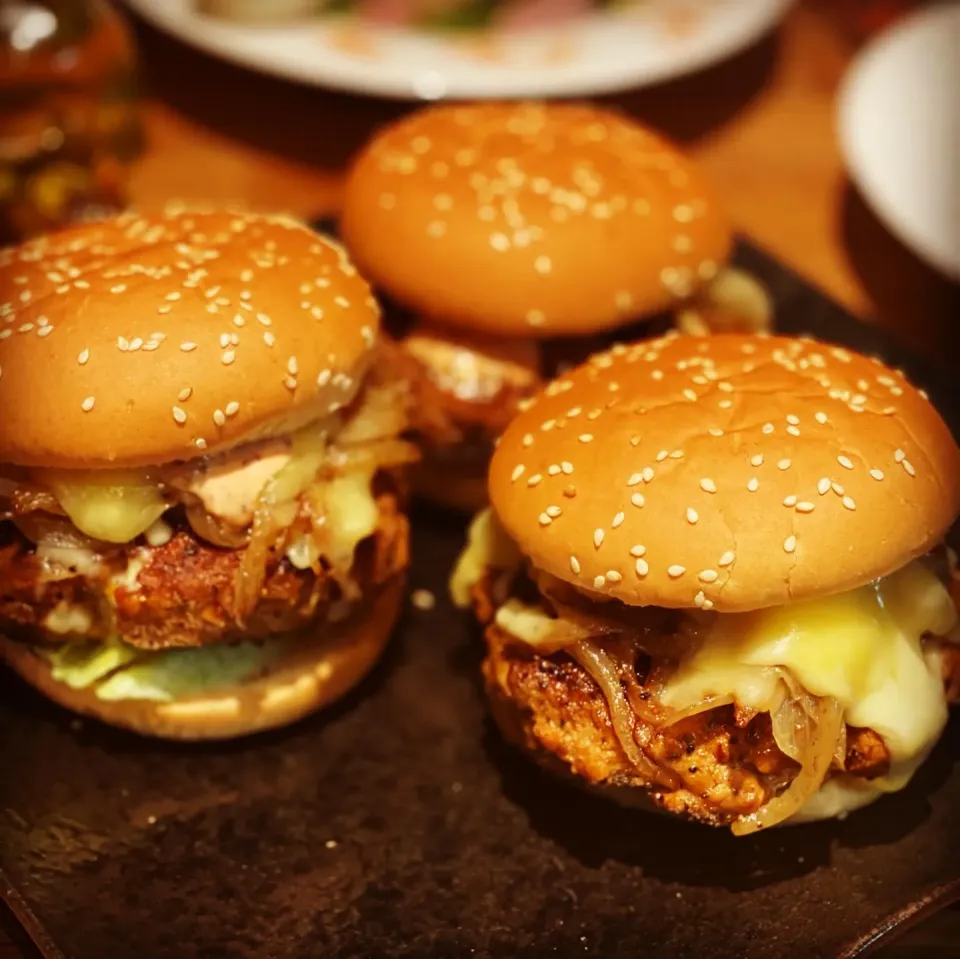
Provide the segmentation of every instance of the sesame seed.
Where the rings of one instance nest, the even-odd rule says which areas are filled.
[[[566,475],[573,474],[574,470],[573,464],[568,461],[563,461],[560,463],[562,472]]]
[[[904,470],[912,477],[916,475],[916,472],[910,461],[904,458],[901,463]]]
[[[622,580],[622,575],[618,571],[614,570],[610,570],[605,573],[605,578],[608,582],[617,583]]]
[[[675,564],[668,567],[667,570],[668,575],[672,578],[678,578],[684,575],[687,569],[681,565]]]
[[[775,429],[774,425],[771,423],[767,423],[762,426],[762,431],[765,435],[769,435],[773,433]]]
[[[83,412],[87,412],[91,411],[94,407],[95,403],[95,399],[93,396],[89,396],[83,400],[81,404],[81,408]]]
[[[515,482],[525,471],[525,466],[522,464],[518,464],[512,472],[511,477],[511,482]]]
[[[645,498],[641,493],[637,492],[631,496],[631,504],[638,508],[642,508],[645,503]]]
[[[186,422],[187,416],[183,409],[177,406],[172,406],[172,414],[174,419],[178,424],[182,424]]]
[[[709,435],[715,437],[719,437],[724,435],[724,430],[720,428],[710,428],[708,431]]]
[[[796,415],[792,414],[788,414],[786,417],[786,421],[792,425],[799,425],[799,419]]]
[[[79,365],[84,365],[88,362],[90,357],[90,353],[89,349],[85,349],[78,354],[78,359],[77,361]]]
[[[581,570],[581,566],[579,561],[575,555],[571,555],[569,562],[571,570],[575,575],[579,575]]]
[[[527,481],[527,487],[535,487],[541,482],[542,478],[541,474],[537,473],[529,477]]]
[[[855,467],[853,463],[847,456],[840,454],[842,455],[838,455],[837,460],[840,465],[846,469],[851,470]]]
[[[556,518],[560,516],[562,512],[561,508],[555,505],[551,505],[546,508],[545,512],[552,518]]]
[[[747,483],[747,487],[748,491],[752,492],[756,492],[759,487],[759,481],[756,477],[752,477]]]
[[[239,412],[240,407],[238,401],[232,401],[228,403],[225,409],[225,413],[227,417],[231,417],[235,415]]]
[[[635,564],[635,572],[638,577],[644,577],[648,574],[649,570],[648,562],[642,558],[637,558]]]
[[[641,475],[644,483],[650,483],[654,477],[654,470],[652,467],[648,466],[641,471]]]
[[[602,588],[605,584],[605,577],[602,575],[597,575],[594,580],[594,588],[597,589]]]
[[[718,561],[718,565],[721,567],[726,567],[732,564],[735,559],[735,553],[732,551],[727,551],[723,553]]]
[[[703,569],[698,574],[698,579],[702,582],[707,583],[711,583],[716,581],[719,575],[717,571],[712,569]]]
[[[751,457],[750,462],[752,466],[757,467],[761,466],[763,464],[764,460],[763,454],[756,454]]]
[[[263,313],[257,313],[256,318],[259,323],[264,326],[269,326],[273,323],[269,316]]]
[[[874,468],[869,470],[869,475],[874,479],[881,482],[884,478],[884,473],[879,469]]]
[[[699,519],[699,515],[696,510],[689,506],[686,510],[686,518],[689,524],[696,524]]]
[[[643,479],[643,474],[639,472],[636,472],[631,474],[627,481],[627,486],[632,487],[638,485]]]
[[[552,262],[549,256],[541,255],[535,259],[534,266],[535,270],[542,275],[545,275],[551,272],[552,268]]]
[[[231,350],[227,350],[222,354],[221,361],[223,365],[229,365],[233,363],[235,359],[235,353]]]
[[[851,511],[856,509],[856,504],[852,497],[848,495],[844,495],[841,500],[844,507]]]
[[[191,387],[185,387],[179,392],[178,396],[178,400],[183,402],[189,399],[193,391]]]
[[[222,427],[225,423],[226,418],[224,413],[221,409],[216,409],[213,414],[213,420],[216,425]]]
[[[656,461],[661,462],[667,458],[668,454],[668,450],[660,450],[656,456]]]
[[[630,548],[630,556],[637,558],[643,556],[646,552],[646,547],[641,544],[636,544]]]
[[[604,532],[602,528],[598,528],[594,530],[593,537],[593,541],[595,548],[599,549],[602,544],[604,540]]]
[[[227,348],[230,344],[230,333],[221,333],[219,341],[221,349]]]
[[[796,506],[797,511],[801,513],[809,513],[813,511],[815,507],[815,504],[809,501],[799,501]]]
[[[788,553],[793,553],[796,548],[796,544],[797,540],[795,535],[790,535],[784,540],[783,547],[784,551]]]
[[[682,392],[682,395],[689,401],[693,402],[697,400],[697,395],[695,391],[689,388],[685,388]]]
[[[711,478],[700,478],[699,485],[702,490],[709,493],[714,493],[718,490],[715,483]]]
[[[130,345],[128,340],[123,336],[119,336],[117,340],[117,346],[120,351],[125,351],[129,350]]]
[[[541,526],[551,525],[552,521],[551,517],[544,512],[541,512],[539,516],[539,522]]]
[[[204,438],[200,437],[195,440],[194,442],[197,448],[204,451],[207,447],[207,443]]]
[[[785,458],[778,461],[777,465],[779,470],[786,470],[790,468],[792,462],[789,458]]]
[[[818,481],[817,488],[818,492],[821,496],[826,494],[830,490],[831,482],[828,477],[823,477]]]
[[[288,373],[292,376],[296,376],[298,373],[298,364],[297,360],[295,356],[291,356],[287,362],[287,367]]]
[[[789,495],[783,499],[783,505],[787,507],[792,507],[796,505],[798,499],[796,495]]]
[[[835,482],[831,482],[831,487],[833,491],[836,495],[843,496],[844,494],[844,490],[843,486]]]
[[[680,449],[676,449],[671,451],[669,455],[671,459],[679,459],[684,456],[684,452]]]
[[[580,434],[578,438],[581,443],[590,443],[593,439],[593,435],[588,433]]]
[[[896,463],[902,463],[905,458],[906,454],[902,449],[899,448],[895,450],[894,457]]]
[[[800,436],[800,431],[798,427],[792,425],[786,426],[786,432],[791,435],[796,436]]]
[[[191,352],[197,348],[197,344],[192,342],[182,342],[179,349],[183,352]]]

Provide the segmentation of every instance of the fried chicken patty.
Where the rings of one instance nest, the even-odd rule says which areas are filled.
[[[493,714],[509,740],[533,754],[545,766],[564,769],[592,784],[646,788],[653,803],[668,811],[722,826],[759,809],[800,766],[777,748],[768,714],[738,717],[734,705],[707,711],[658,729],[635,716],[633,735],[647,756],[664,774],[662,783],[652,784],[627,758],[616,735],[604,695],[584,669],[564,652],[545,656],[514,640],[493,624],[486,631],[488,654],[482,667]],[[871,730],[848,727],[844,771],[868,779],[883,775],[889,767],[889,755],[881,737]]]
[[[270,561],[257,605],[247,617],[239,617],[234,599],[237,572],[242,560],[242,550],[214,547],[200,538],[185,524],[180,524],[168,542],[155,547],[137,541],[106,562],[103,576],[82,575],[79,571],[51,581],[35,548],[9,524],[0,524],[0,633],[23,641],[57,643],[66,639],[62,630],[50,630],[51,616],[67,609],[74,621],[83,624],[83,635],[96,639],[116,639],[144,649],[197,646],[261,638],[295,629],[318,617],[344,596],[336,579],[324,566],[317,570],[295,568],[286,557],[278,556]],[[394,493],[384,492],[377,497],[379,520],[375,533],[358,546],[350,576],[363,593],[377,586],[408,566],[409,524]]]
[[[531,394],[540,383],[539,375],[531,375],[529,383],[523,386],[506,378],[500,379],[492,393],[479,397],[466,398],[439,384],[436,373],[423,358],[415,354],[401,341],[395,341],[384,347],[383,355],[396,377],[408,383],[413,399],[410,415],[412,429],[422,442],[426,452],[440,459],[450,455],[451,448],[456,448],[458,459],[474,460],[485,468],[494,440],[515,415],[518,403]]]

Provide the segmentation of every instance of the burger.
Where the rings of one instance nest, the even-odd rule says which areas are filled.
[[[559,366],[582,359],[605,343],[610,331],[686,303],[717,276],[731,249],[731,231],[714,195],[690,160],[664,139],[622,115],[596,107],[555,103],[486,104],[432,107],[411,114],[378,133],[353,162],[345,188],[339,229],[353,258],[386,299],[388,324],[396,342],[394,360],[417,396],[414,426],[424,457],[416,481],[418,490],[443,504],[472,509],[486,501],[485,476],[493,441],[510,420],[519,400],[532,395]]]
[[[75,711],[146,734],[189,739],[233,737],[290,722],[344,694],[373,666],[397,617],[409,550],[402,469],[417,454],[400,436],[406,427],[407,387],[384,378],[378,356],[378,305],[342,249],[291,219],[220,209],[171,207],[157,214],[127,214],[39,239],[0,253],[0,480],[0,657],[49,698]]]
[[[506,430],[491,460],[489,509],[476,519],[451,585],[459,603],[471,601],[486,629],[485,681],[494,717],[508,738],[541,761],[618,798],[745,834],[781,823],[838,816],[905,786],[940,736],[960,680],[960,635],[944,535],[960,510],[960,449],[925,395],[879,361],[806,339],[731,334],[709,337],[673,336],[613,347],[548,384]]]

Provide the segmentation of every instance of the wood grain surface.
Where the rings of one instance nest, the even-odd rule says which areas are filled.
[[[613,103],[664,130],[690,148],[721,190],[739,229],[868,322],[882,323],[900,340],[942,366],[958,369],[958,291],[905,250],[877,221],[845,177],[835,135],[835,93],[855,47],[854,36],[834,18],[835,4],[811,0],[796,7],[778,32],[729,62],[679,81],[610,98]],[[143,61],[148,147],[133,173],[132,196],[140,204],[173,198],[240,200],[260,208],[280,208],[308,217],[336,209],[345,161],[377,125],[406,111],[408,106],[303,88],[216,62],[138,23],[136,28]],[[913,955],[945,958],[960,939],[960,912],[954,907],[910,932],[897,944],[877,954],[893,959]],[[18,959],[32,954],[9,916],[0,911],[0,959]]]

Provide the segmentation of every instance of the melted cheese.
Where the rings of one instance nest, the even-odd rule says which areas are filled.
[[[43,627],[50,632],[61,635],[73,634],[84,635],[89,632],[93,624],[92,614],[84,607],[62,601],[49,611],[43,621]]]
[[[741,704],[760,709],[769,708],[777,682],[773,667],[787,669],[810,694],[837,698],[849,726],[870,728],[882,737],[892,757],[890,776],[873,784],[884,790],[901,788],[941,733],[948,715],[937,653],[923,650],[920,638],[925,634],[944,636],[956,625],[957,613],[944,586],[925,566],[916,561],[881,581],[841,595],[747,614],[719,614],[698,652],[679,668],[662,695],[663,704],[680,708],[710,695],[734,693]]]
[[[124,470],[94,471],[57,470],[38,471],[38,478],[52,491],[61,507],[76,528],[88,536],[108,543],[127,543],[143,533],[166,511],[167,505],[156,484],[143,472]]]
[[[331,480],[323,486],[325,505],[327,543],[323,551],[335,568],[346,570],[350,568],[357,545],[376,531],[379,520],[379,510],[372,492],[370,475],[365,473],[352,473]]]
[[[467,543],[458,558],[449,582],[449,590],[454,603],[462,609],[470,606],[470,591],[490,569],[508,571],[519,567],[520,554],[516,546],[500,525],[491,509],[487,508],[477,514],[472,521],[467,532]]]

